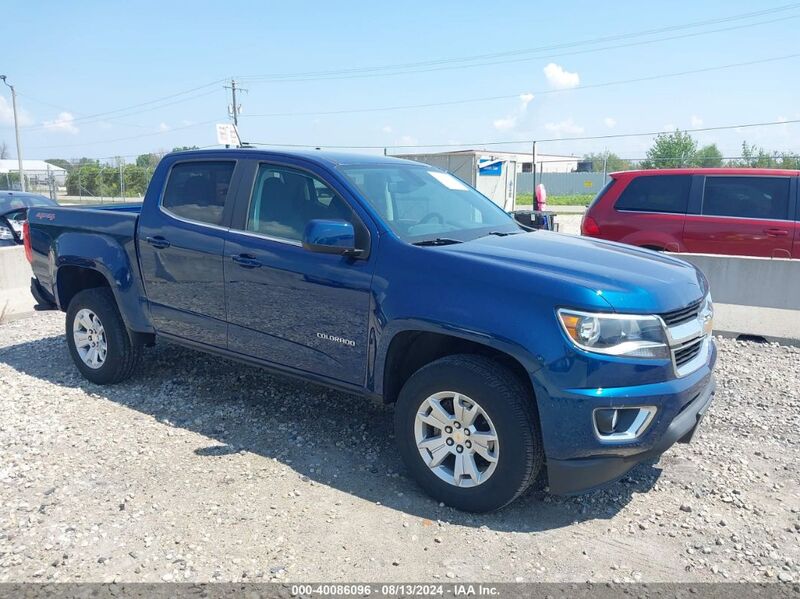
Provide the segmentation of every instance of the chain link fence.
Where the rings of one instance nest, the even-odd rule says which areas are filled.
[[[65,204],[85,203],[89,204],[140,201],[143,197],[155,168],[129,164],[105,165],[94,163],[72,165],[67,169],[25,170],[25,191],[33,193],[38,193]],[[0,190],[21,191],[19,172],[15,170],[0,174]]]

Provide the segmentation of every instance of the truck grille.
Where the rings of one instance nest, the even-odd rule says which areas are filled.
[[[696,318],[700,310],[703,300],[701,299],[684,308],[661,314],[661,317],[667,326],[672,326],[686,322]]]
[[[680,368],[682,366],[688,363],[700,353],[704,339],[704,337],[701,337],[686,344],[681,347],[674,350],[674,358],[676,367]]]

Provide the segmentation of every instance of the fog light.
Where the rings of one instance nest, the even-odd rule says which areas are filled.
[[[597,436],[604,442],[623,442],[636,440],[647,429],[657,411],[656,406],[619,407],[617,408],[598,408],[593,411],[593,422]]]
[[[614,409],[602,409],[596,411],[595,414],[596,424],[598,432],[605,435],[614,434],[618,419],[618,410]]]

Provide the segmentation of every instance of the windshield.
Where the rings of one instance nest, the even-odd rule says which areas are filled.
[[[0,195],[0,214],[4,214],[13,211],[35,206],[53,206],[58,205],[53,201],[45,196],[31,195],[17,195],[8,194],[4,195]]]
[[[401,239],[412,243],[444,237],[457,241],[467,241],[493,232],[512,233],[520,230],[513,219],[492,201],[452,175],[425,165],[393,165],[370,166],[340,166],[339,170],[356,186],[363,196],[375,209],[387,224]]]

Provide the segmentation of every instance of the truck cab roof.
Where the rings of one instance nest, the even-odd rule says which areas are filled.
[[[216,158],[225,157],[232,158],[239,157],[251,159],[263,159],[298,158],[329,167],[335,167],[341,165],[399,164],[416,165],[421,164],[411,160],[380,155],[340,152],[320,150],[299,150],[244,148],[218,148],[216,149],[188,150],[171,153],[167,156],[197,158],[212,157]]]

